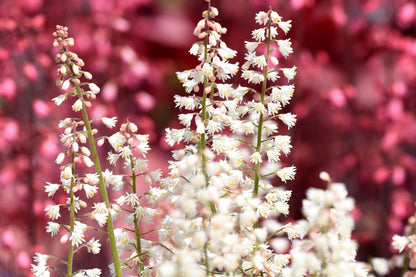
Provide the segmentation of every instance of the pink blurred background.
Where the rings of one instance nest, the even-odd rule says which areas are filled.
[[[242,63],[244,55],[243,41],[251,39],[255,13],[271,6],[285,19],[292,19],[294,28],[288,34],[294,45],[295,53],[287,62],[298,67],[294,100],[289,109],[298,115],[298,124],[293,130],[294,150],[288,161],[298,167],[296,180],[290,184],[293,194],[291,210],[293,219],[301,218],[301,201],[308,186],[325,186],[318,178],[319,171],[327,170],[335,181],[345,182],[357,205],[354,215],[357,221],[354,237],[360,242],[359,259],[365,261],[372,256],[391,256],[389,244],[392,234],[401,232],[408,217],[414,213],[416,182],[416,3],[411,0],[211,0],[220,11],[219,22],[229,30],[223,38],[230,47],[239,51],[238,60]],[[163,129],[177,124],[172,96],[185,93],[173,73],[194,67],[197,61],[186,52],[196,39],[191,33],[205,6],[204,0],[69,0],[65,1],[37,0],[0,0],[0,211],[0,276],[29,276],[31,257],[36,250],[60,254],[59,238],[50,238],[45,232],[44,207],[60,198],[49,199],[43,189],[45,181],[56,182],[59,178],[58,166],[53,162],[60,150],[58,120],[72,115],[68,104],[58,108],[49,100],[60,92],[55,85],[56,74],[52,34],[56,24],[68,26],[76,45],[73,50],[85,61],[87,70],[93,73],[94,81],[102,88],[102,92],[91,110],[92,116],[114,116],[137,123],[142,133],[149,133],[153,150],[149,158],[152,168],[166,167],[170,152],[163,140]],[[102,259],[92,259],[89,266],[99,266],[108,262]]]

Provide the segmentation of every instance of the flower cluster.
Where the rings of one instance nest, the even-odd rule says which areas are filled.
[[[394,235],[392,239],[392,247],[397,250],[399,254],[391,259],[391,265],[402,269],[402,276],[409,277],[416,275],[416,214],[408,219],[408,223],[405,228],[403,235]]]
[[[288,130],[296,124],[296,115],[280,111],[291,102],[295,87],[289,83],[296,75],[296,67],[286,68],[279,67],[279,59],[288,57],[293,51],[289,39],[277,39],[280,32],[287,33],[291,27],[291,21],[285,21],[273,10],[258,13],[255,21],[261,26],[252,33],[253,42],[246,42],[247,53],[241,76],[250,86],[234,85],[226,82],[237,74],[240,65],[228,61],[236,56],[237,52],[229,48],[221,38],[228,30],[215,21],[219,11],[208,2],[208,7],[193,32],[201,40],[193,44],[189,52],[200,62],[195,68],[176,73],[188,95],[175,97],[175,106],[186,111],[178,116],[183,129],[166,129],[166,140],[169,145],[181,145],[172,154],[173,160],[169,162],[169,173],[162,178],[160,170],[148,171],[146,156],[150,149],[147,135],[137,134],[138,127],[132,122],[123,123],[119,130],[107,137],[94,138],[98,131],[90,126],[95,120],[100,121],[109,128],[115,128],[118,119],[107,117],[89,120],[87,109],[100,90],[94,83],[80,81],[82,76],[88,80],[92,78],[91,74],[82,70],[84,63],[76,54],[67,49],[75,43],[67,34],[67,28],[58,26],[54,46],[62,46],[56,58],[58,65],[58,84],[64,92],[52,100],[59,106],[71,96],[76,97],[72,106],[73,112],[80,112],[83,116],[62,120],[59,126],[65,129],[60,141],[69,149],[58,155],[56,162],[61,165],[68,156],[72,162],[62,166],[60,184],[46,184],[45,190],[51,198],[61,187],[69,195],[66,204],[49,205],[45,211],[51,220],[59,219],[61,207],[68,207],[70,224],[66,225],[50,221],[46,230],[53,236],[65,229],[67,233],[60,237],[62,243],[69,241],[68,261],[63,262],[67,267],[67,276],[100,276],[100,269],[72,271],[73,255],[84,247],[93,254],[100,253],[101,243],[95,238],[87,239],[87,230],[106,228],[113,258],[110,268],[113,275],[120,276],[128,271],[144,276],[280,276],[291,259],[285,248],[270,242],[283,234],[291,240],[299,236],[298,231],[290,224],[281,223],[275,218],[288,214],[291,191],[273,184],[273,178],[283,185],[294,178],[296,168],[281,161],[282,155],[287,156],[292,151],[291,136],[278,134],[278,124],[286,125]],[[144,234],[140,229],[141,223],[150,224],[159,211],[145,205],[158,203],[167,197],[173,206],[162,219],[162,224],[157,230],[158,242],[143,239]],[[107,158],[110,165],[116,165],[122,160],[127,174],[116,174],[111,170],[102,168],[96,148],[106,141],[112,146]],[[36,276],[47,276],[51,267],[47,262],[50,256],[37,254],[33,271]],[[86,208],[99,191],[102,199],[94,203],[85,214],[92,222],[81,222],[80,208]],[[150,188],[146,193],[139,195],[137,189],[140,176]],[[112,220],[125,214],[126,228],[116,228]],[[110,187],[119,196],[112,203],[107,191]],[[75,164],[83,163],[87,169],[79,171]],[[282,75],[287,79],[276,85]],[[84,190],[85,198],[77,195]],[[161,187],[152,185],[160,181]],[[87,171],[92,167],[96,168],[94,172]]]
[[[67,195],[67,202],[46,206],[45,211],[50,220],[56,220],[61,217],[61,207],[69,211],[69,225],[53,221],[49,221],[45,231],[53,235],[61,234],[61,243],[69,242],[68,260],[64,262],[67,266],[67,274],[72,274],[72,265],[74,253],[84,248],[96,255],[100,252],[101,243],[93,237],[87,241],[85,232],[91,227],[81,221],[82,216],[78,215],[82,208],[86,208],[87,204],[79,194],[84,191],[86,199],[92,198],[98,191],[98,185],[101,177],[96,173],[84,173],[78,172],[77,168],[83,165],[88,168],[92,167],[96,164],[91,160],[91,149],[86,145],[92,135],[90,124],[86,129],[86,120],[78,118],[66,118],[59,123],[59,127],[64,129],[60,140],[67,150],[59,154],[56,159],[56,164],[61,164],[60,183],[47,183],[45,190],[51,198],[62,188]],[[57,83],[64,92],[52,100],[59,106],[70,96],[77,98],[71,108],[76,112],[82,111],[86,116],[86,107],[91,105],[87,99],[93,99],[100,90],[94,83],[82,83],[80,79],[83,75],[87,80],[92,78],[91,73],[81,70],[84,63],[77,55],[66,48],[74,45],[74,40],[68,37],[68,28],[57,25],[57,29],[54,33],[55,38],[54,45],[62,47],[56,57],[58,65],[58,79]],[[32,265],[32,270],[36,276],[49,276],[49,268],[54,268],[45,262],[51,257],[37,253],[36,265]],[[76,271],[74,276],[98,276],[102,273],[100,269]],[[64,163],[66,158],[70,159],[69,163]],[[105,223],[107,218],[100,222]],[[107,210],[105,204],[103,210]]]
[[[115,165],[122,159],[124,167],[130,174],[120,177],[119,181],[113,177],[107,178],[109,183],[113,183],[113,189],[124,193],[115,200],[117,206],[122,208],[126,212],[125,219],[128,227],[114,229],[118,253],[123,259],[122,264],[122,268],[128,268],[133,272],[140,274],[144,274],[151,271],[147,260],[154,250],[152,242],[142,238],[143,234],[140,228],[140,223],[148,225],[153,223],[153,219],[158,213],[157,209],[145,206],[144,202],[151,204],[155,204],[162,200],[167,194],[167,190],[156,187],[152,187],[152,184],[159,181],[161,173],[159,169],[152,171],[148,171],[148,160],[145,160],[147,154],[150,149],[148,135],[137,134],[138,128],[133,122],[128,122],[121,125],[119,131],[108,137],[108,141],[112,148],[107,157],[110,164]],[[138,196],[138,186],[141,184],[137,181],[140,177],[144,178],[146,184],[150,185],[150,189],[144,194]],[[103,174],[111,176],[107,169]]]
[[[114,275],[121,276],[121,267],[131,267],[130,262],[140,261],[140,268],[143,269],[143,259],[140,244],[141,233],[138,228],[138,221],[147,222],[143,219],[157,213],[151,209],[142,210],[136,192],[136,176],[141,175],[150,176],[154,181],[160,177],[158,172],[146,172],[147,162],[135,156],[144,157],[149,150],[148,141],[148,136],[136,134],[137,126],[129,122],[121,125],[120,131],[108,137],[94,138],[98,131],[91,126],[94,121],[100,121],[109,128],[114,128],[118,119],[105,117],[89,120],[87,108],[92,106],[90,100],[95,99],[100,90],[96,84],[89,82],[82,82],[81,77],[89,80],[93,77],[89,72],[82,70],[84,62],[74,53],[67,48],[74,45],[74,40],[68,37],[68,28],[60,26],[56,28],[54,46],[61,46],[56,58],[58,65],[58,76],[57,85],[61,87],[63,93],[53,99],[56,105],[60,105],[70,97],[76,98],[71,109],[82,115],[77,117],[63,119],[58,126],[64,130],[60,140],[67,150],[59,154],[55,162],[61,165],[60,183],[47,183],[45,189],[49,197],[53,197],[61,187],[67,195],[67,202],[47,206],[45,210],[48,217],[52,220],[58,220],[61,216],[61,208],[67,208],[69,223],[65,224],[53,221],[49,221],[45,231],[53,236],[61,233],[60,241],[64,244],[69,241],[68,259],[64,261],[56,257],[38,254],[35,259],[36,265],[32,265],[32,270],[35,276],[49,276],[50,269],[55,269],[64,274],[59,268],[45,262],[52,257],[66,265],[67,271],[65,276],[100,276],[102,269],[81,269],[73,272],[74,254],[85,247],[89,253],[96,254],[100,253],[101,244],[99,240],[94,237],[87,239],[87,231],[97,230],[96,224],[101,228],[106,226],[114,263],[111,265]],[[106,139],[117,153],[109,152],[108,159],[111,164],[115,164],[119,158],[124,159],[126,166],[131,172],[126,182],[126,175],[118,175],[107,169],[103,172],[96,146],[102,146]],[[133,209],[128,211],[129,222],[134,222],[134,232],[136,239],[133,243],[123,228],[114,229],[113,219],[121,215],[124,204],[130,204]],[[110,187],[115,191],[123,190],[126,183],[130,185],[132,192],[120,197],[115,203],[111,203],[106,189]],[[101,201],[96,202],[87,210],[88,205],[99,191],[101,195]],[[120,261],[126,251],[131,251],[129,260],[122,263]],[[94,222],[87,222],[89,217]],[[69,163],[64,163],[68,157]],[[96,169],[91,173],[90,168]]]
[[[184,129],[167,130],[167,142],[171,145],[181,142],[185,144],[184,148],[174,151],[169,176],[161,182],[172,193],[171,202],[176,206],[163,221],[158,237],[171,251],[165,251],[166,260],[158,266],[159,276],[229,276],[264,276],[278,276],[291,258],[280,249],[273,249],[269,243],[270,239],[280,233],[287,232],[290,238],[298,236],[291,224],[284,225],[271,218],[281,215],[287,215],[289,211],[288,201],[292,192],[272,186],[271,179],[276,175],[284,182],[294,179],[295,166],[283,167],[280,163],[281,152],[286,155],[291,151],[290,136],[277,135],[278,124],[274,119],[279,119],[290,128],[296,123],[296,117],[289,113],[279,113],[280,109],[289,103],[294,91],[294,85],[268,86],[267,81],[274,82],[283,74],[289,80],[293,79],[296,68],[277,68],[276,49],[285,57],[292,52],[289,41],[277,40],[277,27],[286,32],[290,29],[290,21],[284,22],[275,11],[261,12],[255,17],[261,28],[253,32],[254,43],[245,43],[249,51],[246,57],[247,61],[243,66],[242,78],[253,84],[262,84],[262,90],[241,86],[234,86],[224,82],[237,72],[238,65],[230,63],[228,59],[234,57],[236,52],[228,48],[221,38],[226,29],[213,20],[218,14],[218,10],[210,5],[193,33],[202,40],[191,47],[190,53],[198,56],[200,63],[197,67],[177,74],[187,93],[201,93],[193,96],[175,96],[175,104],[189,112],[178,116]],[[266,48],[265,54],[256,54],[256,48]],[[274,62],[273,66],[268,66],[269,62]]]
[[[306,220],[302,220],[297,223],[297,228],[306,236],[301,240],[294,240],[291,251],[292,257],[292,263],[290,268],[285,269],[284,276],[357,276],[367,276],[369,270],[366,264],[359,262],[355,260],[358,244],[350,238],[354,225],[354,220],[349,214],[354,208],[354,200],[348,194],[344,184],[340,183],[333,183],[325,171],[320,174],[321,179],[328,181],[328,188],[325,190],[313,188],[308,189],[307,194],[307,199],[303,199],[303,206],[302,210]]]

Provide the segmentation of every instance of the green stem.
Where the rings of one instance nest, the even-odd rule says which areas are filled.
[[[108,209],[111,209],[110,204],[104,180],[100,162],[94,140],[91,126],[85,104],[83,102],[82,109],[82,114],[90,147],[93,160],[97,174],[98,174],[100,191],[103,200],[106,204]],[[122,277],[121,268],[121,264],[119,258],[115,236],[113,222],[112,218],[111,213],[108,213],[107,223],[108,233],[114,266],[115,272],[115,277]],[[79,99],[83,100],[82,92],[79,84],[74,84],[75,86],[77,95]]]
[[[208,186],[209,182],[208,183],[209,179],[207,172],[206,171],[206,167],[207,159],[205,155],[206,143],[206,137],[205,130],[203,131],[205,132],[200,135],[199,152],[202,157],[202,168],[204,176],[205,176],[206,186]],[[201,112],[201,119],[205,127],[207,126],[206,120],[208,119],[208,116],[206,108],[207,96],[206,88],[208,87],[208,80],[206,76],[204,76],[203,92]],[[208,42],[209,36],[208,31],[207,34],[204,40],[204,63],[207,62],[208,56]],[[207,31],[209,29],[208,23],[210,10],[210,3],[208,3],[208,13],[207,17],[208,17],[205,22],[205,27]]]
[[[207,243],[205,243],[204,247],[205,261],[206,275],[207,277],[210,276],[209,266],[208,259],[207,247]]]
[[[136,240],[137,249],[135,250],[139,253],[142,253],[141,244],[141,237],[138,220],[136,213],[137,204],[135,202],[133,214],[134,228]],[[130,155],[130,166],[132,170],[132,177],[131,175],[132,181],[132,189],[134,194],[137,194],[136,184],[136,180],[137,176],[134,169],[134,162],[133,157],[134,156]],[[141,273],[144,269],[144,263],[141,255],[139,256],[140,262],[140,271]],[[132,152],[132,149],[130,145],[129,147]]]
[[[73,188],[75,184],[75,178],[71,176],[70,197],[70,232],[71,236],[74,231],[75,219],[74,198],[74,193]],[[67,272],[66,276],[68,277],[72,276],[73,259],[74,255],[74,247],[72,243],[72,240],[70,240],[69,245],[68,257],[67,266]],[[72,151],[71,168],[72,176],[76,175],[75,174],[75,153],[76,152]],[[75,129],[74,132],[75,134]]]
[[[270,54],[270,47],[271,35],[270,33],[271,25],[269,20],[268,29],[268,35],[266,58],[266,64],[265,66],[263,75],[264,79],[262,85],[261,97],[260,101],[264,106],[264,102],[265,94],[267,90],[267,83],[268,67],[267,62],[269,58]],[[264,121],[264,117],[263,113],[261,113],[259,119],[259,123],[257,127],[257,140],[256,144],[255,151],[261,153],[262,137],[262,130]],[[253,195],[256,199],[257,198],[259,193],[259,183],[261,178],[260,173],[260,163],[257,163],[255,167],[254,174],[254,188]],[[258,220],[254,225],[255,228],[259,227],[258,226]]]

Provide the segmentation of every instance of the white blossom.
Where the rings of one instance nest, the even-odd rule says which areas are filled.
[[[45,192],[49,193],[48,194],[48,197],[50,197],[54,195],[59,188],[60,186],[61,185],[57,184],[46,182],[47,184],[45,187]]]
[[[112,128],[115,127],[117,120],[117,118],[115,117],[110,118],[108,117],[102,117],[101,119],[103,124],[107,126],[108,128]]]
[[[289,80],[287,81],[291,81],[296,75],[296,71],[297,67],[295,66],[291,67],[293,68],[281,68],[282,71],[284,76]]]
[[[48,205],[45,209],[46,213],[50,219],[54,220],[60,217],[60,206],[58,205]]]
[[[410,242],[409,238],[405,236],[394,235],[393,238],[392,247],[397,250],[398,250],[400,254],[404,249]]]
[[[100,251],[101,244],[98,239],[92,238],[86,244],[86,245],[88,252],[90,252],[94,254],[98,254]]]
[[[289,180],[294,180],[295,172],[296,174],[296,168],[293,166],[289,166],[291,167],[285,167],[281,169],[279,169],[276,173],[277,176],[284,182],[288,181]]]
[[[53,222],[48,222],[48,225],[46,227],[46,231],[47,233],[51,233],[51,237],[52,236],[56,235],[60,228],[60,224]]]
[[[259,28],[261,29],[256,29],[252,31],[252,38],[256,40],[258,42],[264,41],[265,39],[265,29],[263,28]]]
[[[278,46],[281,53],[285,58],[289,56],[289,55],[293,53],[293,48],[292,50],[290,39],[285,39],[287,40],[277,40]]]
[[[292,20],[287,20],[289,21],[280,21],[278,22],[278,26],[283,30],[286,35],[287,33],[291,28],[292,26],[291,24]]]
[[[382,276],[387,275],[390,271],[389,267],[388,260],[387,260],[383,258],[372,258],[371,260],[371,264],[373,269],[377,274]]]
[[[72,104],[72,109],[76,112],[80,111],[82,109],[83,105],[83,100],[81,99],[77,99],[73,105]]]

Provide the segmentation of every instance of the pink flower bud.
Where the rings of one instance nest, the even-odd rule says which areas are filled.
[[[99,138],[101,139],[97,140],[97,146],[102,146],[104,143],[104,138]]]
[[[57,164],[61,164],[63,161],[65,157],[65,153],[61,152],[63,153],[59,153],[55,161]]]
[[[199,39],[204,39],[206,37],[207,33],[205,32],[201,32],[198,36]]]
[[[85,101],[84,103],[86,107],[90,108],[92,105],[90,101]]]
[[[62,85],[61,89],[65,91],[66,90],[69,88],[70,84],[70,80],[68,79],[64,81]]]
[[[60,239],[60,242],[61,244],[65,244],[68,240],[68,234],[63,235]]]
[[[121,125],[120,128],[120,132],[125,132],[127,128],[127,124],[125,123]]]

